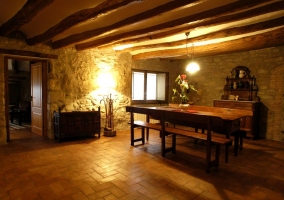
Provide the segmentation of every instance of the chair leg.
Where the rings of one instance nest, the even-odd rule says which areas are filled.
[[[219,165],[220,149],[220,145],[216,144],[216,150],[215,159],[216,163],[215,166],[218,167]]]

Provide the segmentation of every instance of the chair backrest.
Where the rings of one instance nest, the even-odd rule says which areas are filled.
[[[24,111],[30,111],[31,107],[31,102],[27,101],[21,101],[21,103],[20,101],[18,105],[19,109],[19,110]]]

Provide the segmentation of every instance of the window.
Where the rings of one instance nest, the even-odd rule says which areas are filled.
[[[167,103],[168,101],[168,73],[164,72],[143,71],[139,70],[133,70],[132,73],[132,102],[133,104],[158,103]]]

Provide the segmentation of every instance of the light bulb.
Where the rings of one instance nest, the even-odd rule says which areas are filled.
[[[199,65],[195,62],[191,62],[187,65],[186,70],[187,71],[190,73],[194,73],[200,70],[200,69]]]

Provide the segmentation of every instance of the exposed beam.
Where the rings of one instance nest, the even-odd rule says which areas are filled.
[[[58,55],[50,54],[45,54],[36,52],[20,50],[12,49],[6,49],[0,48],[0,53],[3,54],[14,55],[23,56],[34,57],[41,58],[54,59],[58,59]]]
[[[119,53],[132,51],[146,49],[154,48],[173,47],[183,45],[185,45],[187,41],[189,43],[193,43],[211,40],[216,39],[233,36],[259,31],[276,27],[284,25],[284,16],[278,18],[254,24],[238,27],[231,28],[207,34],[182,40],[171,42],[153,44],[137,46],[129,48],[122,50],[117,50]]]
[[[22,8],[10,19],[7,22],[3,23],[1,27],[0,28],[0,36],[6,36],[13,31],[18,29],[25,24],[29,23],[39,12],[49,5],[55,1],[53,0],[28,0]]]
[[[207,45],[201,46],[194,46],[194,57],[200,57],[217,55],[231,53],[261,49],[271,47],[284,45],[284,28],[278,28],[278,29],[265,33],[253,36],[250,36],[234,40]],[[163,50],[137,54],[132,56],[132,60],[148,59],[155,58],[167,58],[183,56],[187,55],[187,48],[178,48],[180,49]]]
[[[203,1],[197,0],[180,0],[176,1],[172,1],[168,3],[162,5],[155,8],[138,14],[127,18],[111,25],[104,27],[88,31],[81,33],[75,34],[59,40],[55,41],[52,46],[55,49],[61,48],[73,44],[77,43],[81,41],[89,39],[93,37],[113,31],[128,25],[142,21],[155,16],[159,14],[167,12],[171,10],[181,8],[185,6],[187,6],[191,4],[196,4],[196,2],[200,3]]]
[[[125,44],[129,44],[158,39],[166,37],[175,35],[176,34],[184,33],[198,28],[202,28],[219,25],[246,19],[247,18],[256,17],[260,15],[281,10],[283,10],[284,6],[283,2],[276,2],[276,3],[258,8],[257,8],[240,13],[225,16],[210,20],[199,20],[199,22],[189,24],[188,26],[184,27],[179,27],[174,29],[156,33],[146,36],[138,37],[131,39],[119,40],[121,41],[116,43],[122,45]],[[138,32],[142,33],[145,31],[143,30],[138,30],[136,34],[137,36]],[[150,27],[149,30],[144,30],[150,32],[154,32],[154,30],[150,30]],[[125,36],[129,38],[133,37],[133,35],[132,35]],[[109,43],[112,40],[109,38],[105,38],[103,39],[108,39]],[[151,27],[155,29],[157,28],[155,27]],[[104,41],[102,42],[106,43],[108,42]]]
[[[150,27],[138,30],[128,32],[91,41],[75,45],[77,50],[82,50],[96,47],[111,43],[125,39],[126,40],[121,42],[125,43],[133,43],[151,40],[152,39],[157,39],[165,37],[170,36],[186,31],[191,28],[194,28],[200,24],[206,24],[210,25],[210,23],[222,23],[221,19],[222,20],[229,20],[231,15],[222,17],[219,16],[233,12],[240,11],[244,9],[250,8],[254,6],[262,4],[263,2],[267,2],[267,0],[254,0],[250,1],[239,1],[207,11],[171,21]],[[230,19],[232,20],[244,19],[245,16],[237,14],[232,15],[235,19]],[[260,8],[264,13],[269,12],[264,8]],[[160,32],[157,34],[153,34],[149,35],[149,34],[154,32]],[[140,35],[147,35],[142,37],[136,38]],[[128,39],[133,37],[135,39]],[[225,23],[226,21],[222,22]]]
[[[79,11],[67,17],[43,33],[39,35],[33,37],[29,39],[27,39],[27,43],[30,45],[34,45],[40,43],[50,40],[53,37],[72,27],[73,26],[90,19],[99,17],[100,15],[112,12],[132,2],[138,1],[136,0],[109,0],[103,2],[95,7]]]

